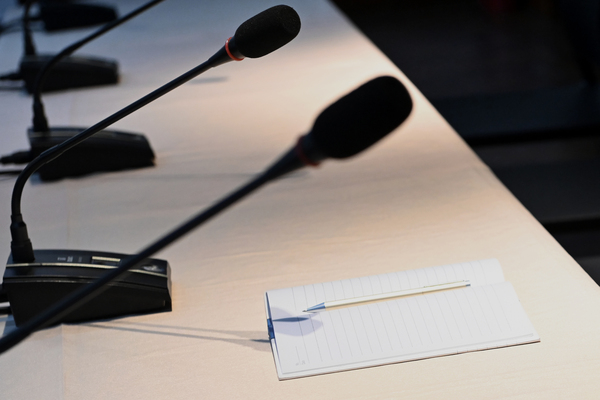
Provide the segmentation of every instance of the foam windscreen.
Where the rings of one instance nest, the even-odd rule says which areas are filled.
[[[234,39],[238,50],[246,57],[251,58],[258,58],[266,55],[274,51],[288,43],[298,35],[301,27],[301,22],[299,16],[293,8],[285,5],[279,5],[270,8],[258,14],[241,24],[235,33]]]
[[[412,109],[412,100],[406,88],[396,78],[389,76],[382,76],[369,81],[329,106],[317,117],[310,134],[315,143],[325,156],[333,158],[345,158],[350,157],[366,149],[391,132],[401,124],[409,115]]]

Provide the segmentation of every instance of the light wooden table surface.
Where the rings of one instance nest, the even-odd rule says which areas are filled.
[[[54,327],[37,333],[0,358],[0,396],[4,399],[188,399],[192,398],[255,399],[467,399],[595,399],[600,389],[600,289],[490,172],[403,74],[335,8],[324,0],[294,0],[287,2],[299,12],[303,26],[300,35],[287,46],[263,58],[227,64],[192,81],[112,126],[146,134],[158,156],[156,168],[98,175],[48,184],[34,181],[25,188],[23,210],[35,248],[87,249],[132,253],[254,176],[293,144],[297,136],[308,131],[323,108],[358,85],[378,75],[395,75],[407,85],[415,103],[413,114],[395,133],[352,161],[324,163],[319,169],[298,173],[274,183],[158,255],[172,264],[173,312]],[[266,330],[263,296],[266,290],[485,258],[498,258],[541,339],[539,343],[279,382]],[[91,125],[203,61],[219,49],[242,21],[277,2],[267,0],[235,1],[168,0],[78,52],[118,59],[121,69],[120,85],[71,91],[44,96],[51,125]],[[30,98],[21,92],[0,91],[1,154],[28,148],[25,131],[30,124]],[[9,256],[9,200],[14,179],[0,180],[0,260]],[[22,48],[18,33],[0,36],[0,71],[10,71],[16,67]],[[38,49],[53,53],[89,30],[35,35]],[[123,0],[117,3],[122,14],[143,1]],[[9,331],[14,325],[11,318],[0,317],[0,330]]]

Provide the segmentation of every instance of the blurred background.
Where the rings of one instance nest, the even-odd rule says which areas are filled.
[[[423,93],[454,128],[513,193],[595,280],[600,284],[600,87],[598,83],[598,66],[600,62],[600,0],[332,0],[364,34],[388,56]]]

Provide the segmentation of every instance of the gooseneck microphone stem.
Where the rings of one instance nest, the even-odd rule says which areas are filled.
[[[68,150],[100,131],[160,97],[213,67],[226,63],[233,60],[228,54],[225,45],[207,61],[180,76],[96,124],[62,143],[43,152],[26,166],[17,178],[13,189],[11,203],[11,232],[12,240],[11,245],[13,260],[17,262],[30,262],[34,260],[33,250],[29,241],[26,226],[21,215],[21,198],[25,184],[32,174],[45,164],[55,159]]]
[[[289,152],[272,167],[262,174],[204,211],[198,214],[136,254],[124,259],[117,268],[113,269],[92,283],[80,288],[29,321],[0,339],[0,354],[6,351],[24,339],[36,330],[49,326],[82,305],[101,293],[107,288],[109,283],[127,274],[129,270],[141,265],[146,259],[174,242],[197,227],[203,224],[224,210],[270,181],[286,173],[305,166],[297,156],[297,152],[300,147],[300,142],[297,147]]]
[[[33,96],[33,130],[36,132],[47,132],[49,129],[43,106],[41,99],[41,93],[47,76],[52,67],[66,57],[70,55],[83,46],[93,40],[116,27],[124,23],[164,0],[152,0],[127,14],[124,16],[105,25],[101,28],[86,37],[67,47],[54,56],[45,64],[37,75],[34,85]]]

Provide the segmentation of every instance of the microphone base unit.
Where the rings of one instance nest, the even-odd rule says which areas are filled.
[[[93,57],[71,56],[63,59],[53,66],[46,76],[41,92],[46,92],[77,88],[106,85],[117,84],[119,79],[117,62],[112,60]],[[39,72],[44,66],[49,61],[55,56],[51,55],[29,55],[22,58],[20,62],[19,73],[24,82],[28,93],[32,94],[35,89],[35,83]]]
[[[73,148],[67,151],[59,157],[41,167],[38,171],[40,179],[44,181],[53,181],[68,177],[76,177],[97,172],[106,172],[149,167],[154,166],[154,153],[147,138],[140,134],[111,130],[102,130]],[[31,147],[31,157],[35,158],[44,151],[73,137],[86,129],[75,127],[52,127],[46,132],[34,132],[32,128],[27,131]]]
[[[2,288],[6,292],[16,326],[20,326],[75,290],[94,281],[106,273],[107,269],[116,268],[127,255],[118,253],[72,250],[35,250],[35,262],[14,264],[10,255],[3,278]],[[130,270],[130,273],[110,283],[103,292],[55,323],[72,322],[81,322],[129,315],[172,311],[171,294],[170,267],[167,261],[158,259],[147,259],[140,267]]]

